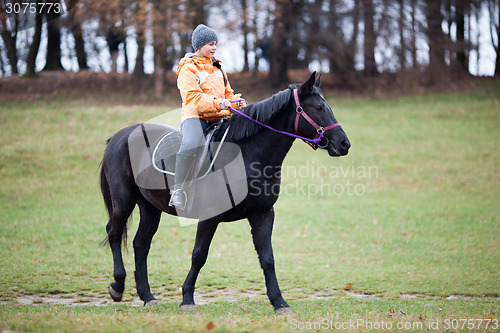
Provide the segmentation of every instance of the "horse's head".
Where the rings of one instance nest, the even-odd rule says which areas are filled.
[[[336,119],[329,105],[318,89],[320,82],[320,74],[317,78],[314,72],[307,81],[296,87],[298,100],[295,97],[296,110],[298,115],[295,120],[295,130],[298,135],[309,138],[319,137],[322,133],[323,136],[318,146],[327,150],[330,156],[342,156],[347,154],[351,145],[344,131]]]

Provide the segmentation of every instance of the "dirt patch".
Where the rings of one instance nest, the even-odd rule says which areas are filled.
[[[118,303],[113,301],[107,294],[94,294],[78,295],[70,293],[63,293],[51,295],[33,295],[18,293],[12,301],[1,301],[0,305],[11,305],[15,304],[26,305],[49,305],[53,304],[71,306],[107,306],[115,304],[128,304],[135,307],[139,307],[143,306],[143,302],[135,295]],[[201,293],[196,291],[194,295],[196,305],[204,305],[216,302],[236,302],[240,300],[259,300],[266,299],[265,290],[249,290],[244,292],[231,288],[224,288]],[[327,288],[310,293],[306,295],[300,295],[300,288],[283,293],[286,299],[289,295],[291,299],[313,300],[335,300],[347,298],[368,299],[379,299],[384,296],[368,293],[357,293],[352,291],[338,290]],[[160,302],[181,302],[181,292],[179,289],[178,293],[163,293],[156,296]],[[490,297],[500,301],[500,296],[481,296],[459,295],[451,295],[444,298],[448,300],[463,298],[479,298]],[[414,294],[402,294],[398,297],[402,299],[408,299],[436,297],[442,298],[444,297]]]
[[[13,302],[3,302],[3,304],[11,304],[15,303],[23,305],[47,305],[54,304],[72,306],[106,306],[114,303],[114,301],[108,296],[98,294],[90,295],[80,295],[65,293],[61,294],[49,295],[38,295],[18,294]],[[123,302],[134,306],[141,306],[144,304],[138,299]]]

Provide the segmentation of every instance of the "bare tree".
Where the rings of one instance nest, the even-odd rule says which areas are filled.
[[[7,53],[7,57],[9,61],[11,69],[12,74],[17,75],[18,73],[18,54],[16,46],[17,42],[18,31],[20,23],[18,20],[18,15],[11,16],[10,21],[11,31],[8,27],[7,22],[7,16],[3,14],[5,11],[3,7],[5,3],[1,2],[0,25],[0,33],[6,48]]]
[[[364,75],[368,77],[374,76],[378,74],[377,65],[375,61],[375,54],[376,40],[377,36],[375,32],[374,25],[374,19],[375,13],[374,9],[373,0],[362,0],[363,10],[364,32],[364,40],[363,45],[364,53]]]
[[[490,17],[490,31],[491,41],[496,53],[495,67],[494,76],[496,77],[500,77],[500,67],[499,63],[500,57],[500,24],[500,0],[488,0],[488,6]],[[495,39],[495,34],[496,36],[496,42]]]
[[[400,48],[398,51],[400,67],[401,71],[406,71],[407,67],[406,58],[406,51],[408,48],[406,41],[405,35],[406,25],[405,0],[397,0],[399,7],[399,13],[398,22],[399,30]]]
[[[137,0],[134,14],[136,33],[136,39],[138,47],[136,59],[135,66],[133,73],[134,80],[138,84],[145,75],[144,68],[144,54],[146,43],[146,36],[148,12],[148,2],[145,0]]]
[[[85,50],[85,42],[82,33],[81,23],[82,15],[80,14],[81,8],[76,6],[78,0],[67,0],[68,5],[71,9],[68,14],[68,18],[69,28],[73,35],[75,42],[75,48],[78,65],[80,70],[88,69],[87,56]]]
[[[411,12],[411,45],[410,47],[412,59],[412,65],[414,69],[418,69],[417,48],[417,35],[419,28],[419,26],[417,18],[417,6],[418,0],[410,0]]]
[[[433,84],[442,81],[447,75],[446,65],[444,55],[445,57],[445,51],[444,47],[445,43],[445,36],[441,27],[444,18],[443,17],[441,9],[442,0],[425,0],[426,4],[427,30],[427,35],[429,47],[429,58],[428,75],[429,83]]]
[[[52,10],[51,10],[47,12],[46,11],[45,15],[47,22],[47,45],[46,62],[43,71],[49,71],[64,70],[64,69],[61,63],[61,23],[59,19],[62,13]],[[60,1],[58,0],[53,2],[60,5]]]
[[[322,45],[328,49],[329,57],[330,71],[338,76],[342,81],[344,85],[347,85],[355,80],[356,74],[355,65],[354,61],[357,50],[360,21],[361,5],[360,0],[354,0],[351,7],[346,10],[340,9],[344,3],[340,0],[330,0],[329,6],[329,10],[326,16],[326,20],[328,24],[325,32],[321,35],[324,39]],[[346,27],[352,27],[352,34],[345,33]]]
[[[288,42],[291,26],[290,14],[291,12],[291,3],[287,0],[276,0],[275,3],[274,19],[273,26],[274,27],[271,39],[270,63],[269,80],[272,86],[281,86],[289,81],[288,76],[289,63],[288,62],[288,54],[290,50],[288,46]]]
[[[39,48],[41,41],[42,29],[43,17],[43,13],[37,10],[36,17],[36,23],[34,31],[35,31],[33,37],[32,41],[30,45],[28,55],[26,61],[26,72],[24,75],[27,77],[32,77],[36,75],[36,59],[38,54]]]
[[[468,73],[468,53],[467,44],[465,39],[466,31],[466,13],[470,4],[470,0],[456,0],[455,18],[456,24],[456,44],[455,48],[456,54],[456,70],[464,73]]]

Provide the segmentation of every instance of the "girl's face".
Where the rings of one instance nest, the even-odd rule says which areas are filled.
[[[200,48],[196,53],[198,56],[203,57],[212,58],[215,54],[215,52],[217,48],[217,42],[215,41],[213,41],[209,43]]]

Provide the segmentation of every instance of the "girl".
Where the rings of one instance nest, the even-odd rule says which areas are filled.
[[[194,166],[196,152],[203,139],[204,132],[210,124],[224,118],[228,118],[231,114],[229,107],[242,107],[246,105],[246,101],[231,104],[231,100],[240,99],[240,94],[235,95],[227,79],[226,75],[221,69],[221,62],[214,58],[218,40],[216,33],[210,28],[200,23],[192,33],[192,46],[196,53],[188,53],[180,62],[176,72],[178,76],[177,84],[182,100],[181,123],[182,139],[180,148],[176,156],[175,177],[174,188],[169,205],[181,209],[185,209],[187,199],[185,190]]]

